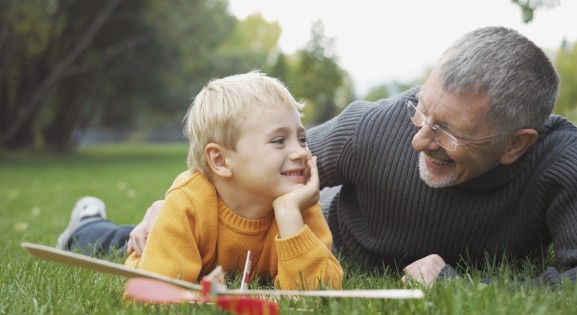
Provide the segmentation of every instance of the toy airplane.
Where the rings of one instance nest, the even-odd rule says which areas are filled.
[[[279,313],[278,305],[271,301],[265,300],[257,297],[324,297],[347,298],[389,299],[417,299],[425,296],[421,290],[404,289],[360,290],[308,290],[304,291],[290,290],[247,290],[248,278],[250,271],[250,251],[248,254],[240,290],[229,290],[224,283],[224,274],[220,266],[201,280],[201,285],[145,271],[130,268],[123,265],[38,244],[24,242],[20,245],[32,255],[42,259],[54,261],[63,264],[125,277],[129,278],[125,291],[127,296],[137,300],[154,303],[177,303],[182,302],[215,303],[220,307],[234,314],[245,314],[256,315],[267,314],[274,315]]]

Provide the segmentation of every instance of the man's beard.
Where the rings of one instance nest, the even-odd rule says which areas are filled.
[[[429,187],[434,188],[442,188],[452,186],[457,180],[457,175],[454,169],[451,173],[440,178],[436,176],[427,168],[425,158],[426,160],[426,156],[423,152],[419,152],[419,171],[420,177]]]

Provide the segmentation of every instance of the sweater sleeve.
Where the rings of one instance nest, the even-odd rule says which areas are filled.
[[[149,234],[146,246],[140,258],[135,252],[128,259],[126,264],[135,268],[191,282],[198,282],[202,266],[201,256],[197,243],[198,233],[192,233],[201,229],[197,223],[191,203],[181,191],[175,190],[167,194],[165,203],[158,216]]]
[[[561,286],[564,281],[576,282],[577,264],[577,194],[575,190],[577,186],[577,144],[573,133],[561,133],[557,138],[559,143],[565,143],[565,145],[559,145],[561,152],[543,175],[541,182],[541,188],[537,194],[541,200],[545,200],[547,208],[546,221],[547,228],[552,238],[556,263],[564,270],[559,270],[554,267],[549,267],[537,278],[526,282],[531,285],[538,284],[543,284],[553,287]]]
[[[326,187],[330,187],[344,184],[344,179],[340,170],[341,159],[350,156],[346,151],[351,152],[350,147],[356,128],[358,122],[368,107],[374,106],[373,103],[359,101],[350,103],[340,115],[322,124],[312,128],[307,131],[307,142],[312,155],[317,156],[317,162],[319,173],[320,184],[321,188]]]
[[[343,270],[339,262],[332,253],[332,237],[330,231],[321,211],[320,205],[317,205],[308,209],[303,212],[303,217],[305,225],[299,232],[291,237],[281,239],[277,237],[275,241],[277,247],[279,272],[275,279],[275,285],[280,288],[285,289],[310,289],[331,288],[340,289],[342,285]]]
[[[564,282],[575,282],[577,279],[577,268],[574,268],[561,272],[557,268],[551,267],[547,267],[543,273],[536,278],[531,279],[524,281],[510,280],[510,285],[514,287],[524,287],[547,286],[551,288],[562,288]],[[461,279],[462,277],[448,263],[441,271],[437,277],[437,281],[443,281],[457,278]],[[486,284],[490,284],[495,280],[492,278],[484,278],[479,282]]]
[[[547,209],[545,220],[546,220],[547,229],[552,239],[556,260],[559,265],[565,268],[570,268],[577,267],[577,195],[576,191],[577,183],[577,143],[573,140],[571,145],[564,145],[563,151],[542,176],[540,188],[537,192],[538,199],[543,201]],[[571,143],[565,139],[564,143]]]
[[[360,101],[356,101],[348,105],[339,115],[328,121],[312,128],[307,131],[307,140],[310,151],[313,155],[318,157],[317,161],[321,188],[330,187],[347,184],[348,179],[346,173],[355,168],[358,164],[356,155],[358,154],[355,144],[359,139],[365,137],[360,131],[363,120],[368,117],[370,119],[378,111],[383,110],[385,111],[398,105],[400,101],[414,96],[420,88],[416,87],[406,91],[393,98],[384,99],[374,102]],[[382,128],[382,122],[378,121],[369,125],[377,128]]]

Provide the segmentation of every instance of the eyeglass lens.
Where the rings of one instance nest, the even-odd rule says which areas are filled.
[[[451,135],[437,125],[432,125],[427,122],[425,117],[423,113],[421,113],[411,101],[407,101],[407,109],[409,117],[413,123],[416,127],[421,128],[425,123],[430,126],[433,132],[433,137],[436,142],[442,147],[446,149],[451,151],[455,149],[456,147],[455,141]]]

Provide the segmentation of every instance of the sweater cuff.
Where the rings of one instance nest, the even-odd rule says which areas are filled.
[[[319,240],[309,227],[308,225],[305,225],[299,232],[292,236],[287,238],[282,238],[276,237],[276,244],[279,260],[287,260],[295,258],[309,252],[310,251],[319,244]]]
[[[460,278],[460,275],[453,269],[451,265],[447,264],[441,269],[437,277],[437,281],[443,280],[447,280],[455,278]]]
[[[549,266],[541,275],[541,276],[537,278],[530,281],[528,285],[533,286],[546,285],[553,288],[561,288],[563,279],[575,279],[575,270],[569,270],[562,274],[555,268]]]

